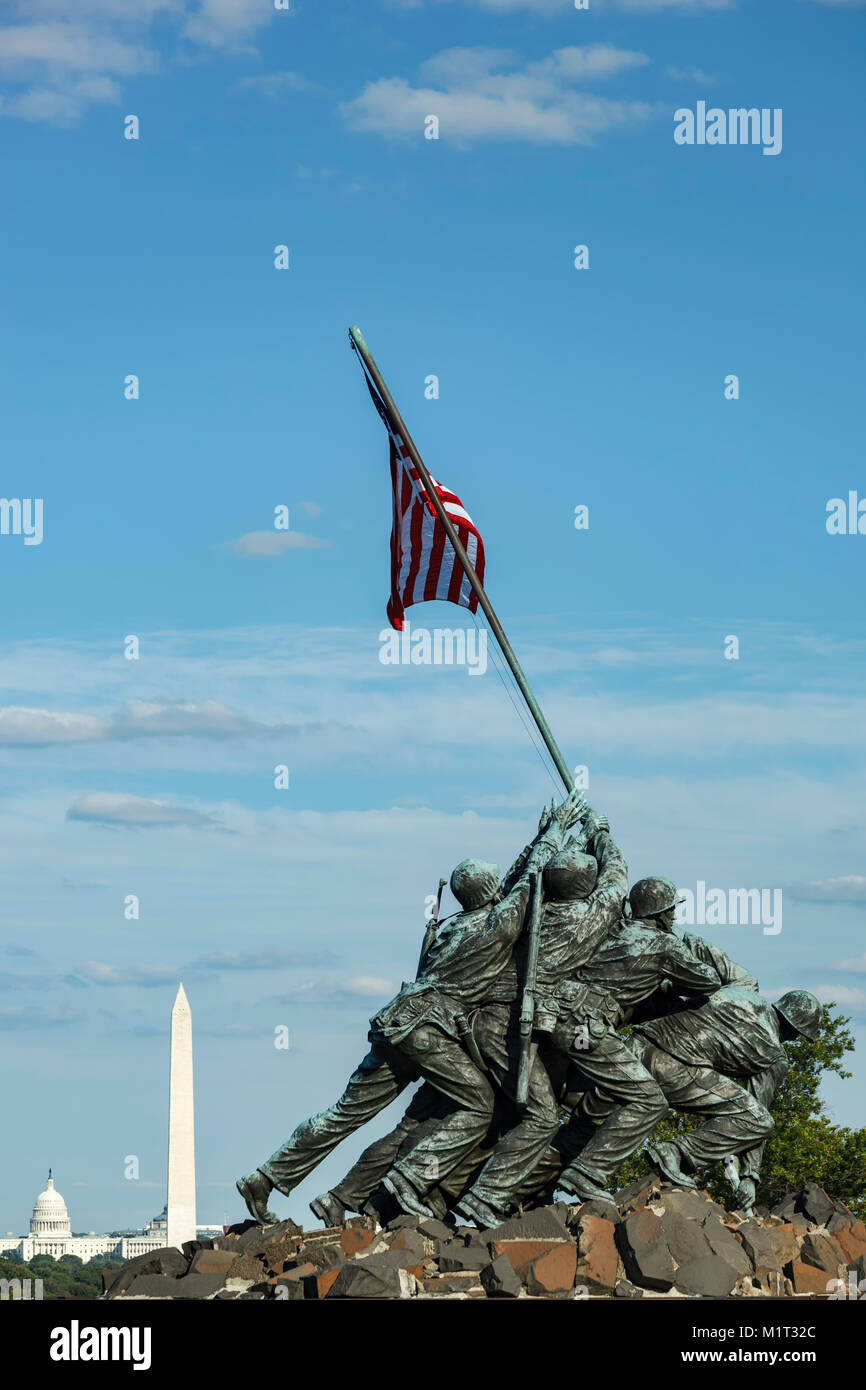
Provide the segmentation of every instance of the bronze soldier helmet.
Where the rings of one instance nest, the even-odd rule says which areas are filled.
[[[813,1041],[817,1038],[820,1024],[823,1014],[822,1006],[816,996],[805,990],[793,990],[785,994],[775,1003],[774,1008],[798,1033]]]
[[[543,884],[546,898],[560,901],[587,898],[593,890],[597,881],[598,867],[596,859],[582,851],[576,843],[567,845],[549,860],[543,871]]]
[[[637,919],[651,918],[669,910],[686,899],[677,896],[677,889],[674,883],[662,877],[654,876],[640,880],[633,885],[629,894],[629,901],[633,917]]]
[[[450,881],[450,887],[454,896],[466,911],[485,906],[493,900],[499,888],[500,874],[499,866],[491,862],[470,858],[462,861],[453,870]]]

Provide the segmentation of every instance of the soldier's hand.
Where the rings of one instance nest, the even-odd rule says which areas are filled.
[[[581,791],[574,789],[556,810],[555,815],[563,831],[568,829],[582,819],[585,813],[586,806],[585,799]]]
[[[590,807],[586,807],[583,822],[583,832],[586,836],[588,841],[594,835],[600,831],[610,831],[610,824],[607,817]]]

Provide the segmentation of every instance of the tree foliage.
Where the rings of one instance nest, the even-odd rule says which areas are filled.
[[[63,1256],[58,1260],[46,1255],[37,1255],[27,1264],[7,1257],[0,1257],[0,1279],[31,1280],[31,1300],[34,1296],[34,1281],[40,1278],[43,1282],[42,1296],[44,1300],[93,1300],[102,1294],[102,1271],[106,1269],[121,1269],[123,1261],[100,1258],[85,1264],[76,1256]]]

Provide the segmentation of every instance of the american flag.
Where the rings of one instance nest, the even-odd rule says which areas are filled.
[[[391,541],[391,595],[386,608],[388,621],[393,628],[402,631],[405,609],[420,602],[441,599],[477,611],[478,600],[400,436],[393,429],[379,397],[368,378],[368,388],[389,433],[393,510]],[[483,541],[459,497],[432,478],[438,496],[466,551],[472,567],[483,585],[485,560]]]

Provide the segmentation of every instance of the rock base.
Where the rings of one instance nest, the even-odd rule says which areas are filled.
[[[704,1192],[675,1188],[654,1174],[618,1192],[612,1202],[594,1201],[574,1206],[562,1203],[525,1213],[487,1231],[402,1215],[381,1230],[368,1218],[357,1217],[338,1227],[304,1230],[289,1220],[264,1229],[250,1222],[228,1229],[222,1238],[149,1253],[105,1275],[105,1299],[431,1299],[756,1298],[769,1297],[816,1298],[866,1296],[866,1226],[814,1184],[789,1194],[768,1215],[751,1217],[723,1209]]]

